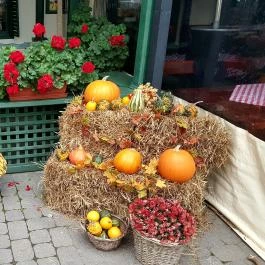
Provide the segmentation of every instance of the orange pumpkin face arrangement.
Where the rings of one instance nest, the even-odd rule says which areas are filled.
[[[168,149],[163,152],[160,156],[158,163],[158,171],[161,176],[166,179],[175,182],[179,183],[183,183],[186,182],[192,178],[195,173],[196,169],[195,162],[191,154],[187,151],[179,149],[179,146],[175,147],[177,148],[172,149]]]
[[[113,162],[115,167],[117,170],[126,174],[133,174],[139,171],[141,167],[142,160],[142,156],[141,155],[136,149],[132,148],[126,148],[117,153],[115,157]]]
[[[101,80],[97,80],[90,83],[86,88],[84,94],[84,99],[86,103],[92,101],[98,103],[103,100],[107,100],[110,102],[115,99],[118,99],[120,96],[120,89],[114,82],[110,81],[107,80],[108,76],[106,76]]]

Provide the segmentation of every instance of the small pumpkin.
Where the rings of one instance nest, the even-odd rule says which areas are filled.
[[[100,80],[96,80],[90,83],[86,88],[84,92],[84,101],[86,102],[93,101],[97,103],[98,103],[103,100],[108,100],[109,102],[120,97],[120,89],[114,82],[107,80],[108,76],[107,76]]]
[[[69,158],[70,163],[80,168],[84,167],[84,166],[89,164],[91,162],[92,158],[90,154],[84,150],[82,146],[79,146],[79,147],[71,151],[68,158]]]
[[[164,178],[171,181],[179,183],[183,183],[186,182],[192,178],[195,173],[196,169],[195,162],[191,154],[187,151],[179,149],[180,145],[175,148],[166,150],[160,155],[158,163],[158,168],[157,168],[160,175]]]
[[[128,174],[133,174],[139,171],[141,167],[142,160],[142,156],[136,149],[132,148],[127,148],[118,152],[115,157],[113,162],[116,169],[121,172]]]
[[[143,110],[145,106],[144,97],[143,93],[141,88],[138,88],[134,90],[134,93],[129,104],[129,109],[133,112],[139,112]]]

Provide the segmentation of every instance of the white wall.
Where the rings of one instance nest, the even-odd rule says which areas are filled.
[[[213,23],[215,14],[216,4],[216,0],[193,0],[192,3],[192,7],[190,21],[190,25],[209,25]]]

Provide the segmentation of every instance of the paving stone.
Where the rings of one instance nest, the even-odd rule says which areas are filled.
[[[26,189],[25,191],[26,187],[25,185],[23,190],[19,190],[18,192],[18,196],[22,199],[30,197],[34,197],[36,196],[34,192],[31,190],[27,191]]]
[[[34,253],[32,248],[31,243],[28,239],[23,239],[21,240],[16,240],[11,242],[11,246],[15,261],[31,261],[34,257]]]
[[[216,247],[216,246],[210,249],[211,252],[219,259],[224,262],[234,261],[239,259],[243,259],[249,254],[244,253],[240,247],[236,245],[225,245],[221,247]]]
[[[43,216],[48,217],[50,218],[55,216],[59,214],[55,211],[47,207],[41,207],[40,210],[41,211]]]
[[[22,199],[21,202],[22,208],[28,208],[41,207],[43,204],[41,200],[39,198],[35,197],[26,197]]]
[[[42,216],[41,210],[37,207],[38,208],[27,208],[22,210],[26,219],[38,218]]]
[[[46,217],[43,217],[39,218],[35,218],[27,220],[28,229],[31,231],[36,230],[51,228],[55,227],[55,223],[53,219],[51,218]]]
[[[223,264],[219,259],[214,256],[211,256],[207,258],[200,261],[200,265],[223,265]]]
[[[8,227],[10,238],[11,240],[15,240],[27,238],[29,237],[29,235],[26,223],[25,221],[14,221],[12,222],[8,222]]]
[[[47,258],[39,259],[37,261],[38,265],[60,265],[60,264],[57,258],[55,257],[51,257]]]
[[[36,261],[32,260],[28,261],[24,261],[16,263],[16,265],[37,265]]]
[[[61,264],[62,265],[83,265],[83,263],[80,256],[79,255],[77,249],[71,246],[67,246],[69,247],[61,247],[57,249],[57,253],[59,260]]]
[[[246,259],[242,260],[238,260],[231,262],[225,263],[225,265],[254,265],[252,262]]]
[[[0,264],[8,263],[13,261],[13,257],[10,249],[0,249]]]
[[[5,216],[4,212],[0,210],[0,222],[5,222]]]
[[[48,230],[44,229],[42,230],[37,230],[30,232],[30,238],[32,243],[35,244],[50,242],[51,240],[50,234],[49,234]]]
[[[1,195],[4,196],[13,196],[17,194],[17,191],[16,186],[11,186],[11,187],[7,184],[9,183],[6,183],[2,185],[1,190]]]
[[[220,248],[224,246],[225,245],[223,241],[217,236],[219,235],[215,233],[217,232],[209,231],[202,234],[197,240],[199,247],[203,249],[209,249],[215,246],[216,248]]]
[[[2,248],[6,248],[10,247],[10,240],[8,235],[0,235],[0,249]]]
[[[11,210],[20,209],[21,207],[20,201],[18,197],[19,196],[10,196],[8,197],[3,197],[3,204],[4,208],[6,211]]]
[[[74,224],[76,222],[62,215],[57,214],[57,215],[54,216],[54,218],[56,226],[70,226]]]
[[[53,243],[55,247],[69,246],[73,244],[72,240],[68,232],[68,230],[64,227],[58,227],[56,228],[50,229],[50,232]]]
[[[38,258],[42,258],[51,257],[56,255],[56,253],[55,249],[51,243],[40,243],[42,244],[38,244],[33,247],[34,248],[35,256]]]
[[[0,223],[0,235],[7,234],[7,232],[8,232],[6,223]]]
[[[21,210],[9,210],[11,211],[7,211],[5,212],[6,220],[9,221],[14,221],[23,220],[24,218],[24,216]]]

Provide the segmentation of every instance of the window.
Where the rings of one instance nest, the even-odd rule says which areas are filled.
[[[0,0],[0,38],[12,38],[16,36],[18,37],[19,35],[19,28],[18,7],[18,0]]]

